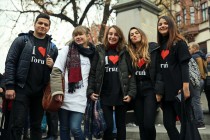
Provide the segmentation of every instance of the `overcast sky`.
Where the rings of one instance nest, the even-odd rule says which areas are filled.
[[[20,22],[16,24],[16,27],[14,27],[15,24],[14,19],[17,19],[17,14],[10,12],[0,12],[0,63],[0,73],[4,72],[6,56],[9,48],[13,40],[17,37],[19,33],[23,32],[27,32],[34,29],[33,27],[34,19],[33,14],[23,15],[20,17],[19,21]],[[48,32],[53,38],[53,42],[60,48],[69,40],[71,39],[71,35],[74,28],[73,27],[70,23],[67,23],[58,19],[51,17],[52,22],[50,31]],[[98,10],[97,13],[95,8],[91,8],[88,15],[88,20],[90,25],[88,25],[87,19],[83,25],[90,26],[92,22],[93,24],[93,21],[98,24],[101,23],[102,15],[102,11],[100,15]],[[0,0],[0,9],[14,9],[14,7],[20,7],[20,4],[17,2],[21,0]],[[81,1],[84,2],[81,6],[80,8],[83,9],[87,5],[85,1],[85,0]],[[109,25],[114,24],[112,20],[111,22],[110,20]]]

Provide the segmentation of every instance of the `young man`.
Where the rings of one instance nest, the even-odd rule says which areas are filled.
[[[45,86],[49,80],[52,67],[58,54],[57,48],[51,41],[51,37],[47,33],[50,28],[50,18],[47,14],[41,13],[36,18],[34,25],[34,31],[29,31],[29,33],[23,33],[18,36],[13,42],[9,50],[6,61],[5,66],[5,73],[6,95],[6,99],[14,99],[13,103],[10,120],[8,140],[21,140],[22,130],[24,126],[25,118],[27,116],[27,112],[29,111],[30,121],[30,134],[31,140],[41,140],[42,133],[41,132],[41,123],[43,115],[42,101],[43,91]]]
[[[195,117],[197,124],[197,128],[200,129],[206,129],[204,121],[203,112],[200,102],[201,96],[202,91],[203,93],[204,85],[204,81],[206,78],[206,72],[205,67],[206,67],[204,63],[205,55],[205,54],[200,51],[200,48],[198,44],[196,43],[192,43],[189,48],[190,53],[192,56],[192,57],[196,62],[198,66],[199,70],[201,76],[200,87],[194,87],[191,85],[190,84],[190,88],[192,96],[192,104],[195,116]]]

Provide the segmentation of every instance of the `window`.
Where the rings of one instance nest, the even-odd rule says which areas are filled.
[[[181,16],[179,15],[177,15],[176,18],[177,25],[180,26],[181,24]]]
[[[208,14],[207,3],[206,1],[205,3],[201,4],[201,8],[202,18],[203,21],[207,21]]]
[[[195,13],[194,10],[195,12],[194,7],[190,7],[190,24],[195,24]]]
[[[186,16],[186,9],[184,9],[183,12],[183,16],[184,24],[186,24],[186,19],[187,21]]]

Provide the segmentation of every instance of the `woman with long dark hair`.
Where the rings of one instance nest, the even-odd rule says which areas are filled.
[[[187,44],[185,41],[184,37],[179,34],[177,28],[173,19],[167,16],[163,16],[159,18],[157,25],[157,39],[158,43],[160,46],[160,55],[161,57],[160,62],[160,66],[162,74],[164,85],[164,94],[162,98],[163,122],[169,136],[170,140],[178,140],[180,136],[179,132],[176,127],[176,120],[177,114],[179,117],[182,124],[181,111],[181,104],[176,100],[176,96],[180,93],[182,92],[185,100],[189,98],[190,97],[189,84],[189,68],[188,63],[191,57],[190,53],[189,52]]]

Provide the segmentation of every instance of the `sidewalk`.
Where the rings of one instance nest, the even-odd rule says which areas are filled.
[[[130,127],[127,127],[126,129],[126,133],[127,137],[126,140],[140,140],[139,135],[139,131],[138,126],[134,126]],[[169,140],[169,138],[164,127],[165,126],[158,124],[160,125],[156,125],[156,132],[157,132],[156,136],[156,140]],[[202,130],[199,130],[202,140],[210,140],[210,125],[206,125],[206,129]],[[178,128],[180,128],[180,125],[177,125]],[[60,137],[57,139],[60,140]],[[95,139],[94,139],[92,140],[97,140]]]

